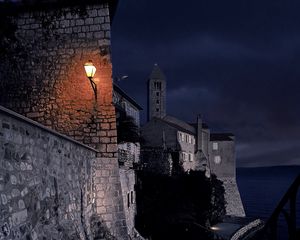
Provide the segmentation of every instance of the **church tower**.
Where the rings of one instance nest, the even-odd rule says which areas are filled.
[[[166,81],[165,76],[157,64],[155,64],[152,71],[151,75],[149,76],[148,83],[148,121],[150,121],[153,117],[164,118],[166,115]]]

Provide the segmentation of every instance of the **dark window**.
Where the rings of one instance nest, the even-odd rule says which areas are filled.
[[[132,190],[131,192],[131,202],[133,205],[134,201],[134,194]]]
[[[159,108],[156,108],[156,112],[159,112]]]
[[[156,96],[159,97],[160,93],[158,92],[156,92]]]
[[[127,203],[129,209],[130,207],[130,195],[131,194],[127,193]]]
[[[154,82],[154,88],[157,90],[161,90],[161,82]]]
[[[159,100],[156,100],[156,103],[159,104]]]

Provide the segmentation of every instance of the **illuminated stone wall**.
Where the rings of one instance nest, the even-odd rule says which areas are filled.
[[[110,57],[110,26],[109,5],[105,3],[99,5],[52,9],[28,12],[21,12],[11,20],[12,28],[16,26],[15,35],[16,39],[10,42],[8,55],[1,58],[0,73],[1,80],[0,101],[2,105],[60,132],[73,137],[77,140],[108,153],[102,156],[113,158],[114,146],[103,147],[103,143],[115,142],[116,132],[112,131],[107,135],[107,130],[115,129],[115,114],[112,105],[112,67]],[[97,69],[94,79],[98,88],[98,100],[95,100],[93,91],[85,74],[83,66],[88,60],[92,60]],[[105,117],[106,121],[99,121],[99,117]]]
[[[4,53],[0,57],[0,104],[41,124],[97,150],[97,157],[91,162],[92,168],[92,177],[94,182],[95,208],[97,216],[101,218],[112,234],[121,239],[127,239],[127,232],[117,158],[117,136],[115,111],[112,102],[112,66],[110,56],[110,34],[111,20],[110,11],[113,0],[88,1],[78,6],[70,1],[70,6],[66,5],[60,6],[54,4],[56,1],[31,7],[22,8],[16,7],[5,20],[9,28],[13,29],[13,36],[2,36],[1,43],[7,43]],[[87,78],[83,66],[88,60],[92,60],[97,69],[94,79],[97,85],[97,100]]]

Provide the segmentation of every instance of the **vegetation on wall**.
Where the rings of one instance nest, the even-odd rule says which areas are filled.
[[[93,239],[98,240],[104,239],[107,240],[117,240],[110,232],[108,228],[107,228],[105,224],[97,215],[93,215],[91,218],[91,229],[93,237]]]
[[[221,182],[214,176],[210,178],[206,178],[204,173],[199,171],[192,171],[189,173],[184,173],[173,176],[160,175],[152,173],[148,173],[138,172],[138,178],[139,182],[137,190],[137,216],[136,221],[138,230],[146,237],[150,237],[154,240],[161,239],[213,239],[213,234],[209,227],[220,220],[225,213],[224,187]]]
[[[117,129],[118,143],[130,142],[135,143],[140,142],[140,138],[139,129],[134,120],[133,117],[129,116],[125,114],[121,114],[119,118],[117,120]]]

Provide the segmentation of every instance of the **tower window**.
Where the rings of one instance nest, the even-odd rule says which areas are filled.
[[[156,103],[159,104],[159,100],[156,100]]]
[[[159,97],[160,93],[158,92],[156,92],[156,96]]]
[[[154,82],[154,88],[157,90],[161,90],[161,82]]]
[[[156,112],[159,112],[159,108],[156,108]]]

